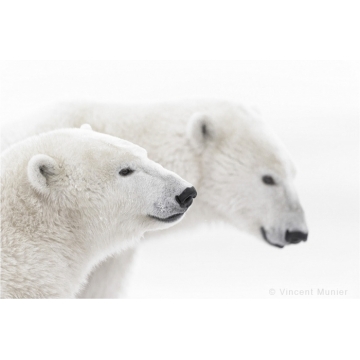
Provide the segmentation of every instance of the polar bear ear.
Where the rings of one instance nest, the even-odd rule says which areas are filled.
[[[83,124],[80,128],[81,129],[88,130],[92,131],[92,129],[91,125],[87,124]]]
[[[49,186],[49,182],[50,178],[58,173],[58,165],[56,161],[51,157],[43,154],[39,154],[32,157],[29,162],[27,168],[27,173],[29,181],[33,188],[40,193],[45,194],[49,193],[50,189]]]
[[[190,141],[191,145],[199,152],[203,151],[209,141],[213,140],[215,136],[215,131],[212,119],[207,115],[200,112],[195,112],[190,118],[187,125],[187,136]]]

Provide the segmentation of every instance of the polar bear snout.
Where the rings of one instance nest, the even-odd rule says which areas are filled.
[[[178,195],[173,195],[164,202],[157,202],[154,209],[155,213],[148,216],[154,219],[158,220],[162,222],[170,223],[175,222],[183,217],[185,213],[192,204],[193,203],[193,199],[197,196],[197,192],[193,186],[187,187]]]
[[[308,235],[308,233],[305,233],[301,231],[292,231],[286,230],[285,236],[285,240],[289,243],[292,244],[296,244],[302,241],[307,241]]]
[[[308,237],[308,231],[294,230],[291,231],[286,229],[285,233],[282,231],[276,231],[275,229],[271,229],[267,230],[262,226],[260,229],[263,239],[269,243],[269,244],[277,247],[282,248],[287,245],[297,244],[303,241],[307,241]]]
[[[180,206],[180,207],[185,209],[189,208],[192,204],[193,203],[193,199],[196,198],[197,194],[197,192],[195,188],[193,187],[188,187],[179,195],[174,197],[176,201]]]

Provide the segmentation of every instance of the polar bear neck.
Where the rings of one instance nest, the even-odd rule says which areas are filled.
[[[133,246],[138,242],[138,236],[124,238],[119,234],[104,233],[100,234],[94,232],[79,229],[78,224],[73,224],[71,212],[62,211],[58,217],[49,219],[27,216],[23,213],[21,230],[12,226],[11,222],[15,217],[2,213],[2,232],[1,245],[2,281],[6,282],[7,290],[2,285],[2,296],[7,293],[12,293],[11,297],[48,298],[73,298],[80,291],[93,267],[99,264],[109,256]],[[20,212],[20,208],[12,207],[12,214]],[[33,211],[41,214],[41,210],[33,207]],[[27,204],[22,202],[21,207],[26,208]],[[10,228],[17,229],[9,233]],[[6,202],[2,196],[2,204]]]

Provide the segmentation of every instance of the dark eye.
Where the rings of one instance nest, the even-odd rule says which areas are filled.
[[[275,185],[275,182],[272,176],[266,175],[262,177],[262,180],[265,184],[270,185]]]
[[[129,168],[124,168],[126,169],[123,169],[118,173],[122,176],[127,176],[133,173],[135,171]]]

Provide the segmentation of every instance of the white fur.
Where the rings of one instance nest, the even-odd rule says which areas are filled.
[[[53,107],[42,115],[36,114],[37,120],[25,119],[33,125],[21,135],[13,136],[10,131],[4,131],[3,143],[11,143],[18,139],[41,131],[70,126],[78,126],[87,121],[95,130],[122,137],[147,149],[149,157],[189,180],[197,188],[199,196],[184,224],[196,219],[193,223],[210,219],[222,219],[243,230],[253,233],[256,237],[261,237],[260,228],[265,227],[269,242],[281,246],[288,245],[285,241],[285,230],[307,231],[304,215],[293,183],[295,172],[291,158],[281,142],[259,117],[259,113],[245,108],[238,104],[220,101],[185,101],[172,104],[142,105],[129,105],[85,103],[81,104],[64,104]],[[116,261],[106,262],[97,270],[103,274],[104,279],[109,276],[116,276],[118,266],[121,266],[121,259],[116,266]],[[82,296],[95,295],[101,276],[95,282],[90,281]],[[272,175],[276,182],[276,186],[265,185],[262,181],[262,175]],[[114,287],[106,296],[116,296],[119,290]],[[104,293],[100,290],[96,296],[101,298]],[[207,132],[203,133],[204,124]]]
[[[64,298],[75,297],[80,291],[93,267],[113,254],[132,248],[145,231],[166,229],[180,220],[171,223],[158,220],[184,212],[177,202],[175,197],[192,185],[147,158],[145,150],[128,142],[83,128],[58,130],[32,137],[13,145],[1,155],[1,181],[2,185],[1,200],[1,298]],[[133,172],[126,176],[121,176],[121,169],[131,168]]]

